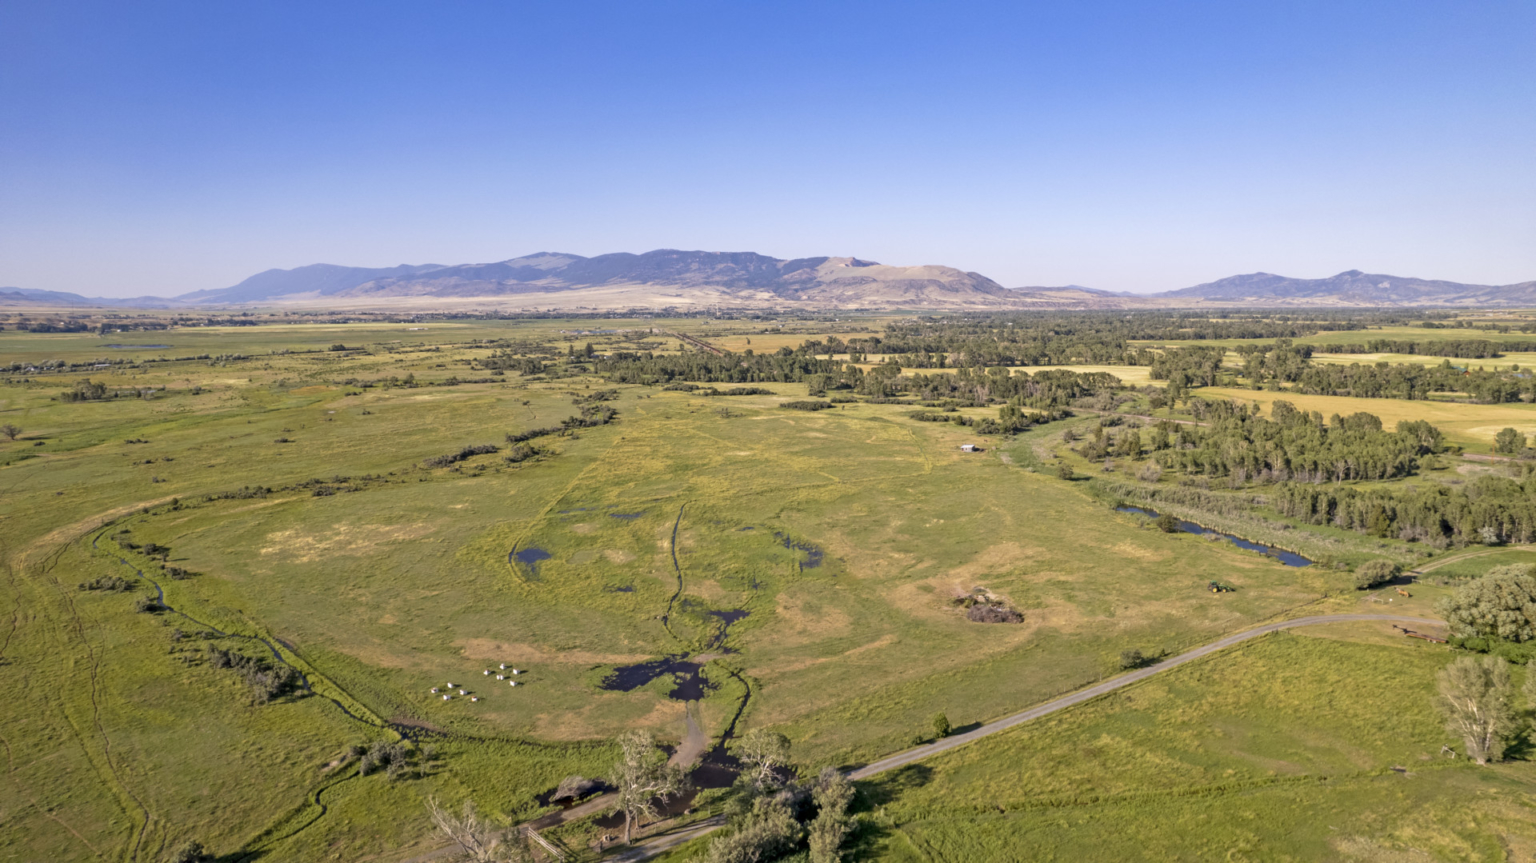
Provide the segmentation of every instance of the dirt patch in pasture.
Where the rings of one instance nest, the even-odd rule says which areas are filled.
[[[631,552],[619,549],[605,549],[602,553],[605,558],[612,563],[621,565],[633,561],[636,556]]]
[[[1129,541],[1123,541],[1109,548],[1109,550],[1117,554],[1136,560],[1146,562],[1159,562],[1167,559],[1171,555],[1165,551],[1158,551],[1141,546]]]
[[[612,720],[599,721],[595,717],[612,711],[608,699],[643,698],[654,697],[647,694],[631,695],[612,694],[604,697],[598,697],[581,710],[539,714],[534,717],[534,736],[549,740],[586,740],[609,736],[617,730]],[[663,740],[668,732],[673,733],[686,721],[686,703],[664,699],[657,702],[649,714],[623,723],[623,727],[663,729]]]
[[[446,730],[425,721],[402,715],[398,715],[390,718],[389,722],[393,724],[403,726],[415,728],[419,728],[440,734],[447,734]]]
[[[574,532],[580,534],[588,534],[593,532],[595,528],[591,523],[580,523],[579,524],[571,525],[569,529]]]
[[[775,647],[787,647],[810,643],[847,634],[851,629],[852,620],[848,613],[826,602],[816,603],[817,608],[811,609],[806,599],[782,592],[777,597],[771,634]]]
[[[716,605],[727,604],[733,595],[720,586],[716,580],[690,580],[687,584],[687,593],[700,597]]]
[[[651,657],[648,653],[632,654],[602,653],[580,650],[559,650],[526,643],[505,642],[486,638],[457,639],[453,644],[468,658],[501,662],[515,662],[519,664],[574,665],[598,665],[634,663]]]
[[[915,554],[881,550],[878,542],[855,543],[842,533],[830,533],[821,544],[826,553],[846,567],[848,573],[857,578],[877,577],[907,572],[914,568]],[[894,519],[891,524],[892,533],[896,533],[904,521]]]
[[[367,645],[344,646],[339,648],[341,652],[368,666],[379,668],[401,669],[422,669],[431,667],[429,663],[424,663],[418,655],[398,653],[382,642],[375,641]]]
[[[261,556],[284,555],[299,563],[311,562],[325,556],[342,555],[359,556],[374,553],[382,544],[419,539],[434,531],[435,527],[424,522],[406,525],[337,525],[325,531],[307,532],[299,528],[275,532],[265,537],[268,545],[260,549]]]
[[[842,660],[895,644],[899,638],[893,633],[888,633],[874,641],[855,647],[836,656],[804,659],[799,661],[780,664],[769,670],[759,671],[758,675],[765,679],[800,671],[829,662]]]
[[[982,577],[1002,575],[1029,560],[1038,559],[1042,550],[1023,546],[1015,542],[1008,542],[991,546],[978,553],[968,562],[950,570],[947,575],[953,578],[974,580]]]

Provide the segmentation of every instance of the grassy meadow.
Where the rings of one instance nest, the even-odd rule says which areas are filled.
[[[761,352],[875,324],[805,321],[793,335],[764,322],[551,319],[201,327],[91,335],[0,332],[0,359],[39,367],[0,379],[0,419],[23,430],[0,446],[0,548],[6,584],[0,642],[8,779],[0,785],[0,859],[156,861],[189,838],[232,860],[403,860],[434,847],[423,801],[473,798],[490,817],[511,823],[545,810],[536,799],[568,774],[599,775],[612,763],[617,733],[642,727],[675,744],[685,732],[685,709],[667,676],[624,693],[600,685],[616,667],[683,654],[705,666],[704,733],[767,726],[787,734],[805,766],[857,765],[906,747],[941,709],[959,728],[997,718],[1117,672],[1121,650],[1177,651],[1280,616],[1356,607],[1349,573],[1320,566],[1296,569],[1222,543],[1160,533],[1075,484],[1026,469],[1064,423],[1004,442],[949,423],[914,422],[901,405],[849,404],[814,413],[779,408],[806,386],[770,383],[774,396],[715,397],[608,383],[586,372],[490,373],[481,364],[506,345],[563,358],[571,348],[679,350],[666,329]],[[1084,859],[1090,814],[1125,829],[1159,823],[1147,846],[1199,860],[1202,850],[1283,830],[1254,823],[1265,805],[1302,819],[1354,796],[1389,815],[1369,829],[1360,813],[1339,840],[1378,842],[1420,810],[1437,826],[1456,823],[1467,793],[1507,794],[1527,778],[1518,765],[1483,774],[1417,758],[1439,740],[1424,697],[1445,649],[1285,636],[1211,659],[1117,697],[954,753],[875,787],[864,853],[879,859],[1014,859],[1015,841],[1055,851],[1026,859]],[[279,660],[305,675],[307,688],[256,704],[237,674],[207,661],[209,647]],[[535,439],[537,455],[508,461],[504,436],[554,425],[609,388],[614,423]],[[952,600],[980,587],[1024,613],[1022,625],[970,623]],[[353,748],[405,740],[410,771],[361,775]],[[1207,819],[1202,787],[1243,811],[1194,848],[1178,838]],[[59,395],[86,378],[153,395],[71,403]],[[1435,409],[1434,403],[1335,399],[1337,412]],[[127,358],[158,361],[65,371],[38,370],[47,362]],[[1494,419],[1433,419],[1463,441]],[[528,670],[515,690],[483,673],[504,663]],[[1333,837],[1311,826],[1293,854],[1302,860]],[[478,444],[503,447],[443,464],[428,462]],[[81,590],[82,582],[125,578],[129,591]],[[1309,397],[1232,390],[1238,399],[1286,397],[1311,410]],[[1388,761],[1445,784],[1387,775]],[[453,681],[480,700],[431,693]],[[1218,596],[1203,589],[1214,578],[1238,589]],[[1194,790],[1154,802],[1168,784]],[[1375,686],[1354,704],[1341,693]]]

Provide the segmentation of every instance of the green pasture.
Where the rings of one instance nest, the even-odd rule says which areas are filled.
[[[1105,697],[894,772],[864,785],[866,859],[907,860],[1408,860],[1521,860],[1536,848],[1536,819],[1528,804],[1536,778],[1527,760],[1480,768],[1442,755],[1441,745],[1452,744],[1431,707],[1435,670],[1450,657],[1444,648],[1400,638],[1380,644],[1279,633],[1213,656]]]
[[[616,732],[640,726],[673,743],[684,733],[683,709],[665,678],[624,693],[599,686],[617,666],[689,654],[715,687],[700,704],[706,734],[765,725],[787,733],[807,765],[855,765],[905,747],[940,709],[959,727],[996,718],[1115,673],[1120,650],[1175,651],[1337,597],[1350,575],[1318,567],[1297,570],[1223,544],[1156,532],[1073,484],[1024,470],[1033,454],[950,424],[913,422],[900,405],[847,405],[814,414],[778,406],[806,394],[803,385],[770,385],[776,395],[710,398],[643,387],[616,387],[617,422],[533,441],[541,454],[515,465],[496,452],[433,468],[426,460],[558,423],[608,384],[589,375],[525,377],[471,369],[500,340],[619,349],[638,335],[593,333],[638,322],[546,320],[407,324],[303,324],[81,336],[0,332],[0,359],[31,362],[98,356],[99,341],[173,344],[166,356],[245,354],[249,360],[151,362],[135,369],[15,374],[0,381],[0,420],[23,427],[18,441],[0,441],[0,546],[10,615],[0,616],[0,683],[12,694],[5,712],[11,774],[0,786],[0,854],[23,859],[153,861],[187,838],[276,860],[400,860],[431,846],[422,800],[474,798],[492,817],[514,821],[540,809],[535,799],[568,773],[601,773]],[[254,705],[238,679],[201,661],[204,644],[260,653],[258,637],[309,678],[314,694]],[[348,747],[396,739],[402,729],[416,736],[413,777],[359,776]],[[980,587],[1024,613],[1023,625],[970,623],[952,599]],[[69,403],[57,396],[88,376],[122,389],[156,387],[155,397]],[[128,595],[78,590],[80,582],[113,574],[136,580]],[[174,613],[134,610],[152,591],[137,569],[159,582]],[[459,386],[356,386],[409,375],[419,382],[490,378]],[[528,669],[515,690],[482,673],[505,663]],[[473,690],[479,702],[430,694],[450,681]],[[1239,587],[1219,596],[1202,589],[1213,578]],[[142,553],[149,543],[169,548],[164,562]],[[720,613],[747,612],[726,630]],[[165,565],[195,574],[174,580]]]

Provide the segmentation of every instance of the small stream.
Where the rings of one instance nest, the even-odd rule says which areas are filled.
[[[1314,561],[1296,553],[1275,547],[1252,542],[1230,534],[1210,529],[1193,522],[1180,519],[1177,525],[1180,531],[1197,535],[1216,535],[1243,549],[1257,552],[1275,558],[1285,566],[1294,567],[1305,567],[1313,565]],[[1143,515],[1154,518],[1160,517],[1160,513],[1150,509],[1128,505],[1117,507],[1116,511]]]

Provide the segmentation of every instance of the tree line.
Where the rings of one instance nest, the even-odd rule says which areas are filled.
[[[1161,467],[1211,477],[1232,477],[1236,481],[1284,482],[1294,480],[1308,482],[1393,479],[1411,475],[1417,469],[1419,457],[1444,449],[1443,433],[1425,421],[1401,421],[1393,432],[1386,431],[1377,416],[1362,412],[1346,416],[1334,415],[1325,424],[1321,412],[1300,411],[1287,401],[1275,401],[1268,419],[1258,415],[1258,405],[1244,406],[1230,400],[1201,400],[1189,404],[1197,417],[1209,423],[1205,427],[1165,422],[1153,428],[1150,441],[1154,458]]]

